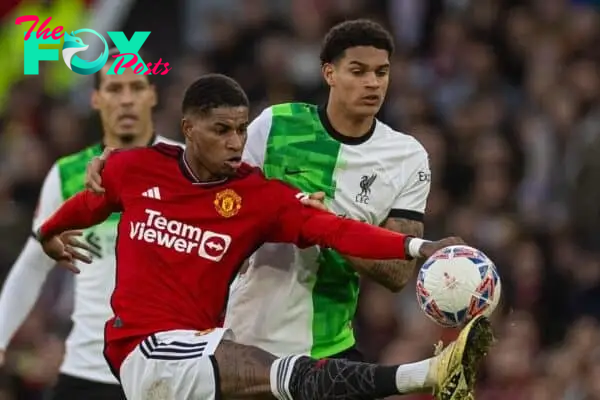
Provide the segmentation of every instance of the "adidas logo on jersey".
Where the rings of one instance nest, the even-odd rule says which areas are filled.
[[[142,193],[142,196],[145,197],[153,199],[157,199],[160,200],[161,198],[160,191],[158,187],[154,187],[152,188],[151,188]]]
[[[147,217],[145,221],[141,222],[130,222],[130,238],[133,240],[138,240],[157,245],[174,250],[179,253],[191,254],[195,253],[200,257],[217,262],[221,260],[229,248],[232,240],[231,236],[206,230],[204,231],[197,227],[175,220],[170,220],[163,216],[161,212],[146,208],[145,212]]]

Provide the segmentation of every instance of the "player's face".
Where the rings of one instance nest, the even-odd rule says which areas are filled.
[[[379,110],[384,100],[388,88],[390,63],[388,51],[369,46],[359,46],[347,49],[342,58],[333,64],[327,64],[323,66],[323,74],[331,89],[330,101],[340,102],[346,110],[353,114],[361,116],[374,116]]]
[[[239,107],[220,107],[212,109],[206,114],[196,115],[186,115],[182,121],[182,130],[186,139],[186,144],[191,152],[191,156],[200,166],[208,171],[212,176],[217,178],[235,175],[236,170],[240,167],[242,154],[247,138],[247,127],[249,123],[249,111],[247,107],[241,106]]]
[[[111,64],[107,64],[101,71],[101,78],[100,87],[92,93],[92,107],[99,112],[103,126],[105,132],[119,137],[124,141],[129,141],[144,134],[148,134],[152,129],[152,110],[157,102],[155,87],[149,83],[147,76],[135,74],[131,68],[126,69],[121,75],[105,75]]]

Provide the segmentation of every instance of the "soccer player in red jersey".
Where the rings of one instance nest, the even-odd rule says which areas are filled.
[[[206,75],[188,87],[183,102],[181,127],[186,139],[186,150],[168,145],[114,152],[107,160],[101,177],[106,193],[99,195],[85,190],[71,198],[41,226],[37,235],[46,253],[57,261],[71,257],[59,235],[64,231],[89,227],[102,221],[114,212],[122,212],[116,245],[117,263],[116,286],[111,300],[114,316],[105,326],[106,359],[130,400],[153,398],[178,399],[206,399],[268,395],[281,399],[358,399],[384,397],[424,388],[411,386],[413,378],[403,366],[382,366],[338,360],[317,360],[301,355],[278,358],[258,348],[235,343],[233,334],[219,326],[230,282],[245,259],[264,242],[289,242],[301,247],[317,245],[331,247],[344,254],[371,259],[395,259],[413,256],[428,256],[440,248],[462,242],[456,238],[428,242],[336,216],[304,205],[301,200],[307,196],[279,181],[266,179],[259,170],[241,162],[248,121],[248,98],[236,82],[222,75]],[[468,399],[468,393],[457,389],[468,387],[461,369],[475,367],[492,340],[488,321],[482,317],[474,320],[464,329],[461,337],[441,354],[427,361],[423,377],[442,399]]]

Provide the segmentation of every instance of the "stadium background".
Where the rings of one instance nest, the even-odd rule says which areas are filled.
[[[497,262],[504,283],[503,304],[493,317],[499,341],[487,360],[478,399],[581,400],[600,399],[600,257],[600,115],[600,1],[538,0],[164,0],[148,1],[78,0],[34,1],[2,0],[0,4],[2,70],[0,81],[0,280],[4,278],[27,237],[42,179],[54,160],[99,139],[98,121],[87,107],[91,81],[68,71],[62,62],[44,63],[40,76],[22,76],[22,28],[14,25],[15,16],[27,14],[50,15],[70,29],[123,30],[129,37],[136,29],[153,31],[142,49],[152,55],[145,61],[167,60],[174,69],[167,75],[156,77],[161,99],[155,117],[157,132],[177,139],[180,97],[187,83],[205,71],[217,71],[235,76],[249,93],[254,113],[269,104],[294,100],[323,103],[326,93],[321,83],[318,56],[320,40],[330,25],[346,18],[371,17],[383,22],[394,34],[398,50],[393,60],[392,80],[381,118],[397,129],[417,136],[429,151],[434,175],[426,220],[426,236],[432,239],[455,233],[486,252]],[[55,378],[62,353],[61,340],[69,329],[71,278],[58,269],[49,278],[42,299],[13,342],[0,378],[0,399],[42,399],[44,390]],[[413,282],[399,296],[366,282],[356,324],[361,346],[371,360],[387,363],[409,362],[429,355],[440,336],[449,339],[455,334],[438,329],[417,310]]]

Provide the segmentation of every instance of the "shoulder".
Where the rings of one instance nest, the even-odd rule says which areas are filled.
[[[154,145],[161,144],[161,143],[173,146],[177,146],[180,147],[185,148],[185,145],[181,142],[170,139],[163,136],[158,135],[155,140]]]
[[[95,144],[84,149],[78,152],[62,157],[57,160],[55,164],[56,168],[61,169],[77,168],[78,170],[81,165],[86,165],[94,157],[102,153],[103,148],[101,144]]]
[[[379,138],[387,141],[390,145],[399,146],[404,152],[419,154],[427,154],[426,150],[422,144],[413,136],[407,133],[395,130],[388,125],[376,119],[375,135]]]
[[[301,192],[301,191],[287,183],[278,179],[267,178],[262,171],[258,168],[248,164],[243,164],[238,170],[238,179],[245,181],[245,189],[251,191],[253,196],[261,197],[271,203],[278,204],[287,199],[295,198],[299,200],[309,195]]]
[[[251,185],[253,190],[257,190],[272,186],[275,181],[277,186],[280,182],[280,181],[272,179],[266,177],[261,169],[250,164],[244,162],[238,169],[236,175],[236,179],[241,180],[245,180],[247,184]]]
[[[284,103],[275,105],[271,107],[271,111],[274,122],[281,120],[282,121],[288,121],[292,120],[296,122],[299,121],[308,121],[319,120],[318,108],[316,105],[307,103],[294,102],[292,103]]]
[[[305,103],[281,103],[265,108],[252,122],[249,127],[249,141],[258,140],[258,136],[263,140],[270,136],[287,137],[291,134],[312,129],[316,126],[315,121],[319,121],[318,110],[317,106]],[[253,132],[260,132],[259,136]]]
[[[56,186],[61,191],[63,199],[67,199],[84,188],[84,178],[87,165],[94,157],[102,154],[103,148],[101,144],[95,144],[80,151],[60,158],[56,161],[48,173],[46,179],[47,185]]]
[[[184,151],[178,146],[174,146],[163,143],[159,143],[151,146],[131,148],[127,149],[116,149],[111,152],[107,159],[107,168],[109,164],[116,168],[126,168],[131,169],[137,166],[148,165],[155,160],[166,157],[176,158],[180,151]]]
[[[236,172],[236,179],[249,179],[255,182],[262,182],[266,180],[266,179],[261,169],[245,162],[243,162]]]
[[[248,141],[251,146],[266,141],[268,136],[286,136],[305,129],[314,126],[314,120],[318,120],[318,108],[310,104],[293,102],[295,103],[283,103],[270,106],[264,109],[253,119],[248,128]]]
[[[111,152],[107,159],[103,171],[103,175],[107,174],[114,177],[122,178],[126,176],[130,178],[135,176],[137,180],[150,174],[163,173],[170,174],[174,167],[177,166],[183,149],[180,146],[163,143],[158,143],[152,146],[123,149],[117,149]]]
[[[300,193],[300,190],[288,183],[279,179],[273,178],[267,178],[261,170],[257,170],[254,177],[259,184],[255,185],[258,187],[261,187],[266,190],[274,191],[280,193],[283,191],[288,192],[293,194]],[[274,199],[276,201],[280,199]]]
[[[282,103],[271,106],[270,108],[273,115],[302,115],[315,113],[318,111],[318,107],[316,105],[307,103],[299,102],[291,102],[287,103]]]
[[[389,156],[395,162],[412,163],[420,165],[427,162],[428,158],[428,153],[424,146],[413,136],[409,134],[395,130],[388,125],[378,120],[376,121],[375,136],[378,143],[382,144],[385,148],[389,149]]]
[[[184,147],[180,144],[175,142],[174,144],[165,142],[158,142],[152,146],[143,149],[148,151],[143,154],[142,152],[143,156],[152,157],[162,157],[178,159],[184,151]]]
[[[254,119],[257,120],[276,120],[280,118],[288,119],[291,118],[295,118],[318,117],[318,107],[312,104],[296,102],[290,102],[288,103],[282,103],[273,105],[266,108]]]

